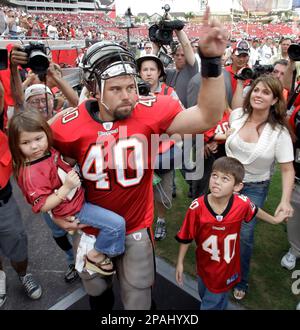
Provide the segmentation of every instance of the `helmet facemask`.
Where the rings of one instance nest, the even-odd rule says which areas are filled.
[[[117,44],[110,42],[100,42],[91,46],[87,51],[81,63],[83,83],[92,94],[96,95],[96,83],[99,87],[99,89],[102,93],[103,89],[101,82],[114,77],[124,75],[130,75],[137,76],[137,71],[136,62],[133,55],[125,48]]]

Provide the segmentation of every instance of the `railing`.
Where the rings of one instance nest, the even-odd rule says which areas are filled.
[[[30,42],[30,41],[37,42],[35,41],[40,41],[42,42],[52,50],[62,50],[77,49],[81,49],[85,47],[85,40],[52,40],[48,38],[35,40],[31,39],[18,40],[8,39],[0,40],[0,48],[4,48],[9,44],[26,44]]]

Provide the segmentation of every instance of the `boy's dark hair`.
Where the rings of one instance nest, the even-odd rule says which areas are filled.
[[[245,170],[243,165],[240,161],[235,158],[231,157],[221,157],[214,161],[212,168],[212,171],[219,171],[233,176],[235,180],[235,184],[238,184],[242,182],[245,174]]]

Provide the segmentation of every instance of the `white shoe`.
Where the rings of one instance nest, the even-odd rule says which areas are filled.
[[[296,265],[296,260],[298,258],[289,251],[283,256],[283,258],[281,260],[281,266],[289,270],[290,270],[294,269]]]
[[[296,307],[296,310],[300,310],[300,302],[299,302]]]
[[[5,303],[6,299],[6,275],[4,271],[0,270],[0,307]]]

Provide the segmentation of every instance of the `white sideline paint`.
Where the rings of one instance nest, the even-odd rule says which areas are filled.
[[[86,293],[82,287],[74,291],[74,292],[67,296],[48,309],[51,310],[66,310],[75,303],[86,295]],[[178,286],[175,279],[175,268],[161,258],[156,256],[156,267],[157,273],[175,285]],[[179,288],[200,302],[200,298],[198,292],[197,281],[190,276],[184,273],[184,286]],[[231,310],[244,309],[241,305],[234,304],[229,301],[228,305],[227,310]]]
[[[65,310],[71,306],[86,295],[86,293],[82,287],[74,291],[74,292],[67,296],[48,309],[51,310]],[[175,285],[177,285],[175,278],[175,271],[174,267],[170,265],[160,257],[156,257],[156,269],[158,274],[162,276]],[[191,278],[190,276],[185,274],[185,280],[184,287],[181,289],[198,300],[200,300],[197,289],[197,285],[196,281]]]

